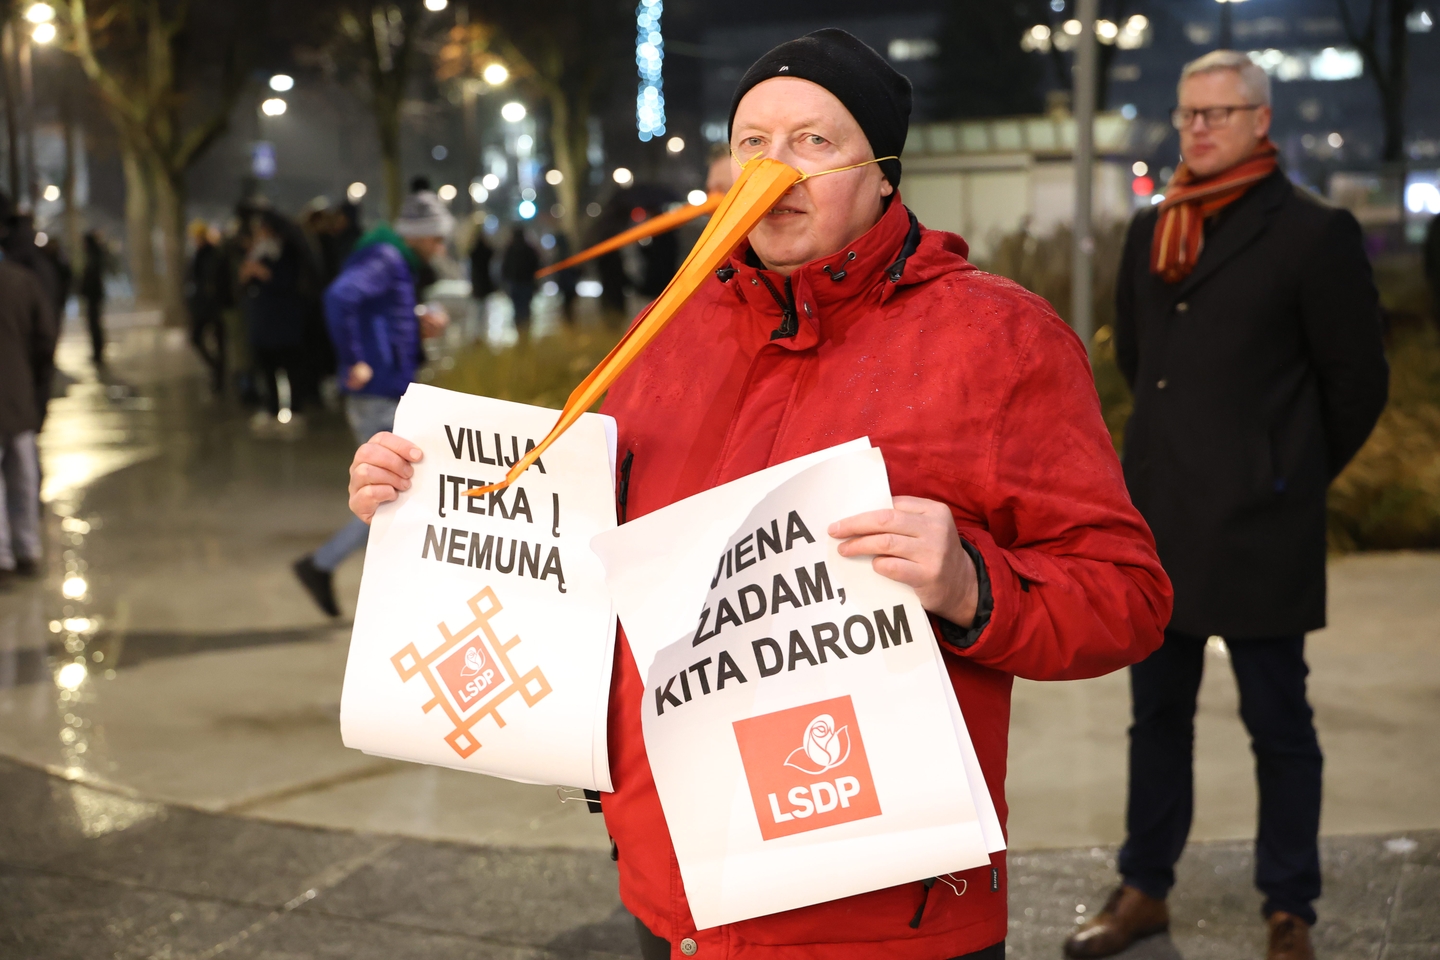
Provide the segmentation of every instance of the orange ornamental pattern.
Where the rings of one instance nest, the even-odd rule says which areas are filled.
[[[518,634],[501,643],[490,621],[503,609],[492,588],[486,587],[467,601],[474,620],[453,633],[443,621],[437,625],[443,641],[423,658],[414,642],[407,645],[390,659],[403,683],[420,674],[434,696],[421,707],[425,714],[439,706],[455,727],[444,739],[461,758],[468,758],[482,746],[472,729],[482,717],[491,717],[499,729],[507,725],[498,708],[514,694],[519,693],[526,706],[532,707],[552,691],[548,681],[538,665],[521,675],[510,660],[510,652],[521,642]]]

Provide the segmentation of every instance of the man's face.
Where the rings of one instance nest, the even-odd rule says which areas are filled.
[[[734,155],[745,162],[758,155],[774,158],[810,174],[874,159],[871,146],[853,116],[834,95],[811,81],[781,77],[764,81],[747,92],[736,110],[731,143]],[[894,191],[875,163],[795,184],[772,208],[748,237],[758,257],[769,268],[784,275],[806,263],[835,253],[871,229],[883,212],[882,199]],[[732,173],[739,176],[739,164],[733,160]]]
[[[1181,154],[1190,170],[1199,178],[1206,178],[1225,171],[1243,161],[1251,154],[1268,132],[1272,112],[1267,105],[1253,109],[1233,110],[1227,121],[1210,127],[1198,112],[1180,132]],[[1179,92],[1179,108],[1198,111],[1214,107],[1252,106],[1245,94],[1239,73],[1232,70],[1214,70],[1190,76],[1182,82]]]
[[[445,241],[443,237],[407,237],[406,242],[421,260],[426,261],[432,260],[444,247]]]

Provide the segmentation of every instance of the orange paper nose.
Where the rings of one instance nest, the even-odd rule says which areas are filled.
[[[572,256],[536,271],[535,278],[540,279],[567,268],[590,260],[639,240],[666,232],[700,216],[713,212],[725,197],[720,194],[710,194],[702,204],[690,205],[649,218],[638,225]]]
[[[543,440],[512,466],[501,482],[465,491],[466,496],[477,496],[503,488],[514,482],[600,397],[700,287],[775,204],[802,176],[801,172],[778,160],[766,158],[747,163],[731,189],[718,201],[714,216],[670,283],[634,323],[622,339],[569,396],[554,427]]]

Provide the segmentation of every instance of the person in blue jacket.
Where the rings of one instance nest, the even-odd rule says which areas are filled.
[[[337,371],[348,421],[359,444],[380,431],[391,431],[398,402],[413,379],[421,356],[421,338],[439,334],[447,319],[440,309],[417,309],[417,281],[426,263],[443,250],[455,220],[433,192],[419,191],[407,197],[393,226],[381,222],[360,238],[324,297],[326,322],[337,358]],[[324,612],[333,617],[340,615],[333,591],[333,572],[345,558],[365,545],[369,527],[362,521],[354,519],[316,551],[297,560],[293,568],[302,585]]]

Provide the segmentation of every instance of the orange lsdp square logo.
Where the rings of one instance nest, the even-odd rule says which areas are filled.
[[[474,619],[454,632],[443,622],[436,625],[442,641],[427,654],[422,654],[415,643],[409,643],[390,659],[403,683],[420,675],[429,689],[430,698],[420,706],[425,714],[439,707],[454,727],[444,739],[461,758],[467,758],[482,746],[473,729],[483,717],[490,717],[498,729],[507,726],[499,708],[516,693],[526,705],[532,707],[552,691],[548,681],[538,665],[521,674],[513,662],[513,652],[521,641],[517,634],[502,642],[491,621],[503,609],[492,588],[486,587],[470,598],[467,604]]]
[[[845,696],[733,722],[733,726],[763,839],[768,840],[882,814],[850,696]]]

